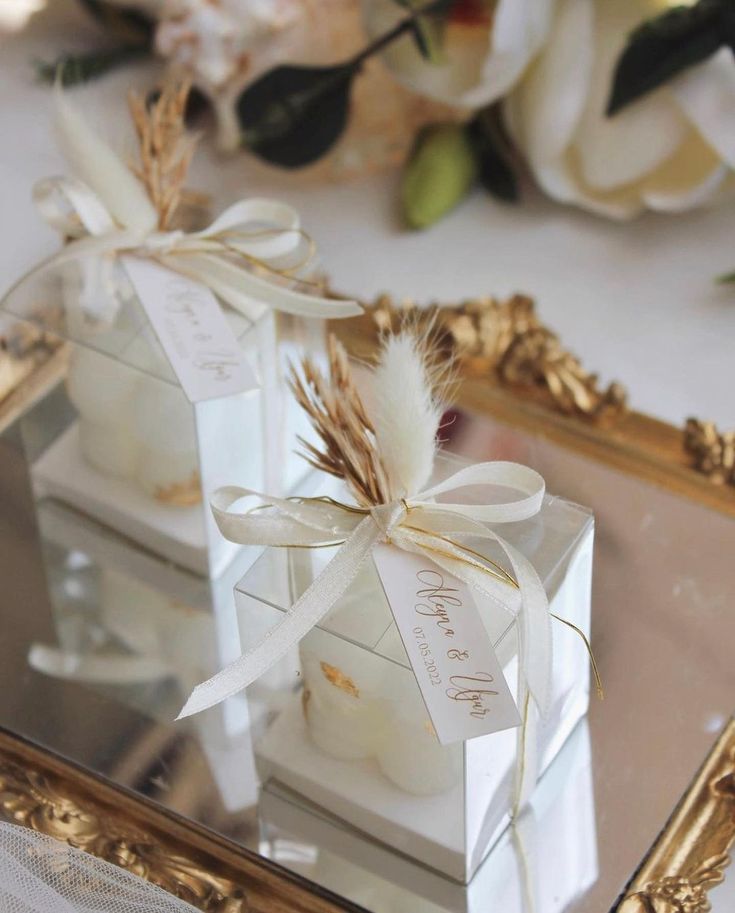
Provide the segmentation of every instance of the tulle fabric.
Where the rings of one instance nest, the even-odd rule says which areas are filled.
[[[52,838],[19,826],[0,822],[0,913],[196,913],[195,908],[131,873]]]

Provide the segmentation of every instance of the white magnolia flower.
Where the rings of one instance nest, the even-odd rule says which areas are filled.
[[[454,0],[443,33],[441,59],[436,63],[426,61],[419,52],[412,37],[407,36],[390,45],[384,54],[385,61],[397,77],[412,90],[441,102],[468,108],[481,107],[505,95],[523,72],[547,36],[556,0]],[[368,32],[372,38],[384,33],[406,15],[406,10],[394,0],[363,0],[364,16]]]
[[[646,208],[675,213],[709,201],[735,169],[735,56],[725,47],[706,62],[688,69],[661,88],[639,99],[612,117],[605,116],[615,65],[630,33],[639,23],[661,12],[668,4],[660,0],[560,0],[548,41],[532,66],[505,102],[506,121],[515,142],[525,156],[539,185],[554,199],[615,218],[630,218]]]

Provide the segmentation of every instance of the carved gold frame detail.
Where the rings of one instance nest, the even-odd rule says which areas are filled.
[[[708,895],[712,888],[723,881],[735,838],[735,719],[725,729],[693,782],[650,852],[628,886],[614,913],[707,913],[712,909]]]
[[[240,846],[57,757],[0,728],[0,819],[44,833],[121,867],[165,889],[206,913],[363,913],[362,908],[338,898],[256,854]]]
[[[399,302],[384,294],[367,306],[364,316],[332,323],[332,328],[355,357],[370,358],[381,330],[397,327],[404,319],[431,328],[442,349],[457,360],[461,385],[458,400],[462,408],[550,439],[564,447],[735,516],[735,432],[721,432],[713,424],[690,418],[684,430],[628,408],[626,390],[617,382],[602,388],[599,381],[539,318],[532,300],[520,294],[503,301],[492,298],[472,299],[450,307],[419,308],[412,300]]]

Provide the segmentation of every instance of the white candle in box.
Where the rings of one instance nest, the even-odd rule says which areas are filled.
[[[343,760],[354,760],[375,757],[386,731],[387,717],[380,701],[366,689],[366,681],[359,684],[341,668],[328,663],[303,647],[300,651],[304,679],[303,708],[310,735],[315,744],[329,756]]]

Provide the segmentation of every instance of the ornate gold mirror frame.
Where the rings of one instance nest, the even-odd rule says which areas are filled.
[[[245,849],[41,749],[0,728],[0,818],[60,839],[143,877],[208,913],[333,913],[362,910]],[[692,784],[611,913],[707,913],[711,908],[707,893],[723,879],[735,838],[735,719],[724,730]]]
[[[346,901],[238,845],[98,777],[0,728],[0,818],[59,839],[150,881],[206,913],[364,913],[361,908]]]
[[[707,913],[712,909],[708,896],[711,889],[723,881],[735,838],[735,719],[724,730],[688,791],[681,801],[647,857],[627,887],[626,892],[612,913]]]

